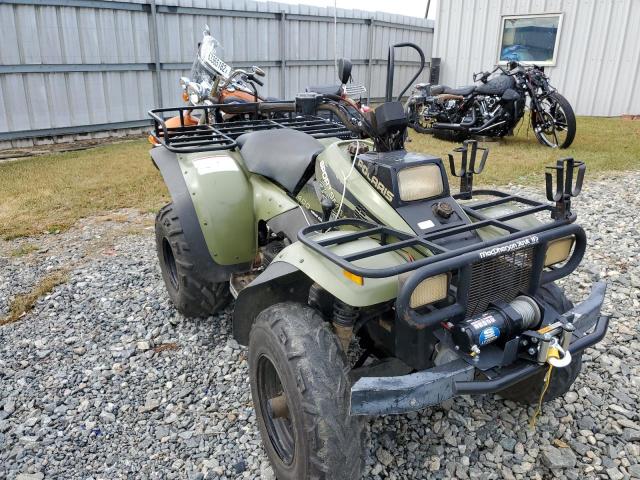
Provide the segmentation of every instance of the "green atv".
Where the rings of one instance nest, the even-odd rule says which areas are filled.
[[[580,371],[582,351],[604,338],[610,319],[600,314],[606,286],[598,282],[586,300],[575,307],[553,282],[571,273],[581,263],[587,240],[571,209],[571,198],[579,193],[586,166],[571,159],[560,160],[547,175],[548,204],[493,190],[473,190],[473,178],[483,170],[488,152],[470,140],[448,157],[453,176],[461,177],[460,192],[452,195],[442,159],[404,150],[407,122],[401,103],[387,101],[368,114],[353,110],[339,96],[301,93],[293,102],[246,104],[250,119],[222,124],[166,126],[171,115],[207,114],[226,105],[152,110],[156,147],[150,152],[174,199],[157,215],[156,240],[162,274],[172,303],[186,316],[209,316],[220,309],[234,296],[233,336],[241,345],[248,345],[251,391],[265,450],[279,479],[358,479],[362,471],[362,416],[416,411],[457,395],[494,393],[523,402],[538,402],[546,372],[554,365],[544,400],[559,397],[569,389]],[[315,115],[319,109],[333,111],[336,121]]]

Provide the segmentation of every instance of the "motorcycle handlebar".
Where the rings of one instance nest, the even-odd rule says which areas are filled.
[[[250,75],[248,78],[252,81],[259,85],[260,87],[264,86],[264,82],[263,82],[257,78],[256,77],[255,75]]]

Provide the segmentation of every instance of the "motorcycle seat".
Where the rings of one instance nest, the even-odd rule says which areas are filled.
[[[306,92],[311,92],[318,93],[324,95],[335,95],[340,96],[342,92],[341,91],[341,85],[337,84],[338,85],[325,85],[307,86],[305,89]]]
[[[466,96],[471,94],[475,90],[476,86],[474,85],[471,85],[462,87],[455,88],[445,87],[442,93],[453,95],[457,95]]]
[[[303,132],[290,129],[273,129],[253,132],[241,135],[236,141],[241,148],[241,154],[248,171],[268,178],[278,184],[291,194],[296,195],[313,174],[315,169],[315,159],[324,149],[323,145],[315,138]]]
[[[430,88],[430,94],[433,95],[439,95],[443,93],[445,89],[448,89],[449,87],[445,85],[432,85]]]

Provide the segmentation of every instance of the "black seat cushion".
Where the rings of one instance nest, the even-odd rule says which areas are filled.
[[[445,85],[432,85],[430,88],[430,94],[433,95],[438,95],[443,93],[445,89],[451,88]]]
[[[248,133],[240,136],[237,140],[246,168],[251,172],[269,178],[281,186],[291,194],[296,195],[313,174],[314,170],[315,158],[325,148],[317,139],[300,131],[289,129],[275,129]]]
[[[311,92],[318,93],[324,95],[337,95],[337,96],[341,95],[341,85],[337,84],[338,85],[322,85],[310,86],[306,87],[305,92]]]
[[[470,94],[475,90],[476,86],[474,85],[471,85],[467,86],[455,88],[452,88],[446,87],[443,92],[444,93],[446,94],[457,95],[465,96]]]

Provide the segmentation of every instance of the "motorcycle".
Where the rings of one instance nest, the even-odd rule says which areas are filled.
[[[204,106],[216,104],[229,104],[255,102],[270,100],[259,95],[256,84],[261,87],[265,84],[257,77],[264,77],[265,73],[259,66],[253,66],[246,70],[238,68],[234,69],[217,56],[221,44],[211,35],[209,27],[205,26],[202,40],[198,47],[198,51],[192,66],[189,77],[181,77],[180,82],[183,100],[192,106]],[[223,117],[215,119],[207,119],[203,116],[198,119],[198,123],[207,123],[207,120],[218,122],[226,120],[222,112]]]
[[[306,87],[305,92],[311,92],[323,95],[331,95],[343,99],[349,111],[357,110],[362,113],[370,112],[371,108],[363,102],[363,97],[367,91],[366,87],[361,84],[354,83],[351,75],[352,65],[351,61],[345,58],[340,58],[337,63],[337,68],[339,75],[340,84],[320,85],[311,85]],[[342,76],[345,71],[347,76]]]
[[[568,148],[573,141],[576,133],[576,118],[570,103],[550,85],[549,79],[539,66],[527,66],[513,60],[507,67],[497,66],[493,71],[474,74],[474,85],[456,88],[451,88],[445,85],[416,84],[405,106],[411,127],[418,132],[432,134],[438,138],[460,141],[473,136],[503,137],[510,134],[524,115],[528,96],[531,125],[535,136],[542,145],[554,148]]]

